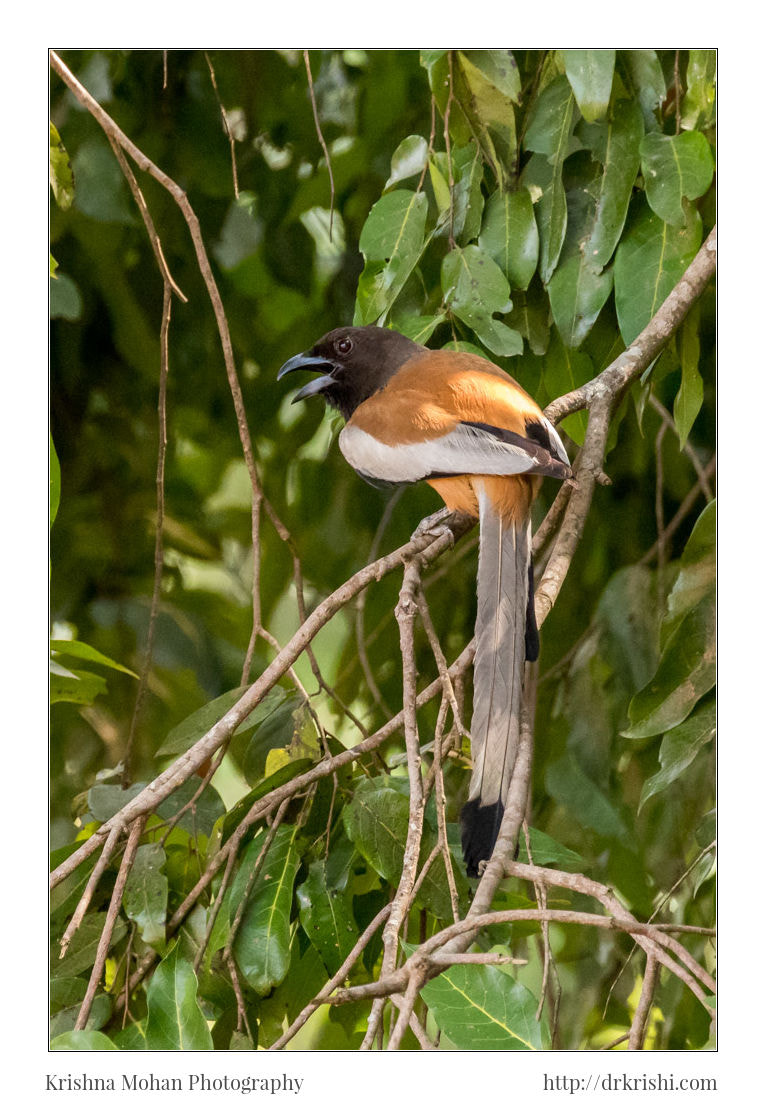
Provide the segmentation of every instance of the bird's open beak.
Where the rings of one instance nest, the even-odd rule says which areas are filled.
[[[287,374],[297,370],[306,370],[323,375],[310,382],[298,391],[292,399],[293,403],[321,393],[335,381],[331,373],[325,373],[335,368],[330,361],[312,355],[307,352],[293,356],[281,367],[277,375],[277,380],[281,379]]]

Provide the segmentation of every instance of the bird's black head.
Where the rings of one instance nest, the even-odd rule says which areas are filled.
[[[384,387],[401,366],[416,354],[424,352],[425,348],[395,331],[371,325],[372,326],[336,328],[318,340],[311,349],[288,360],[279,370],[278,379],[295,370],[308,370],[322,375],[299,390],[292,402],[320,394],[347,419],[362,402]]]

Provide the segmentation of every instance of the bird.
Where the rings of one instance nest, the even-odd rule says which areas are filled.
[[[460,813],[462,849],[468,877],[478,877],[493,852],[519,747],[524,664],[539,657],[539,636],[535,618],[531,544],[531,506],[544,476],[570,481],[573,474],[563,441],[537,404],[507,372],[479,354],[455,349],[432,350],[390,328],[370,325],[335,328],[281,366],[276,379],[300,370],[319,374],[296,392],[293,403],[321,395],[346,421],[339,435],[339,448],[355,472],[372,485],[390,486],[425,481],[440,495],[447,509],[478,518],[480,530],[472,718],[470,728],[472,767],[467,800]]]

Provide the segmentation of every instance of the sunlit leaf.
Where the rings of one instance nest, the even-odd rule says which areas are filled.
[[[109,1037],[100,1031],[92,1030],[73,1030],[61,1034],[53,1039],[50,1043],[50,1050],[55,1051],[93,1051],[114,1050],[118,1047]]]
[[[64,210],[70,207],[74,199],[74,179],[69,157],[55,126],[50,122],[50,141],[49,170],[50,184],[57,204]]]
[[[61,673],[56,668],[55,661],[52,661],[49,685],[50,703],[67,702],[84,705],[91,705],[96,697],[107,692],[107,682],[100,676],[87,671],[73,670],[68,673]]]
[[[411,135],[401,141],[391,158],[391,171],[384,187],[384,192],[400,182],[422,172],[427,163],[428,145],[426,139],[419,135]]]
[[[139,678],[133,671],[110,658],[88,644],[75,640],[65,640],[51,639],[50,644],[51,651],[55,653],[56,657],[71,657],[102,665],[114,670],[127,674],[135,678]]]
[[[686,74],[685,92],[681,102],[681,126],[685,129],[697,128],[703,130],[710,126],[715,120],[716,78],[717,52],[713,50],[690,50]]]

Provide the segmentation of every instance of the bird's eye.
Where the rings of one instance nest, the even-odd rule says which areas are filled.
[[[351,338],[347,336],[339,338],[335,343],[335,349],[338,354],[343,355],[347,355],[353,349],[353,342]]]

